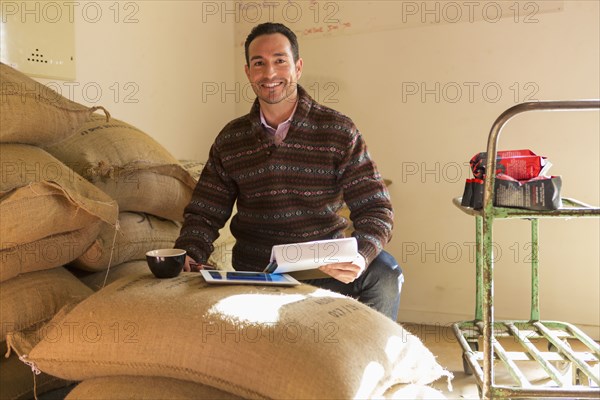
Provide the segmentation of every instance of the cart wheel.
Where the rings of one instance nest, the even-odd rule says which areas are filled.
[[[462,357],[463,365],[463,370],[466,375],[471,375],[474,373],[473,372],[470,367],[465,354],[464,353]],[[479,351],[479,347],[478,342],[473,342],[469,341],[468,344],[471,350],[476,352]]]

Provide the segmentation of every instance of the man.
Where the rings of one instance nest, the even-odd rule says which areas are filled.
[[[257,97],[249,113],[228,123],[216,138],[190,203],[186,208],[184,224],[175,246],[187,250],[185,270],[189,272],[196,263],[200,269],[213,251],[212,243],[218,236],[218,231],[229,218],[236,200],[238,212],[231,221],[231,231],[237,241],[233,249],[233,265],[236,270],[262,270],[268,264],[272,245],[338,238],[342,237],[348,222],[337,214],[344,200],[349,207],[362,262],[328,264],[319,268],[332,278],[306,281],[311,284],[351,296],[396,320],[403,277],[401,270],[394,258],[382,249],[391,237],[393,214],[388,192],[382,179],[369,155],[363,138],[349,118],[314,101],[298,83],[303,67],[295,34],[283,24],[265,23],[255,27],[245,41],[246,74]]]

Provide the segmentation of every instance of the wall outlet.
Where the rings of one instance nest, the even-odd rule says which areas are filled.
[[[75,23],[68,9],[56,2],[33,2],[29,1],[19,2],[2,1],[0,9],[0,61],[30,76],[64,80],[75,80]]]

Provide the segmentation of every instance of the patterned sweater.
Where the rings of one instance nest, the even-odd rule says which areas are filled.
[[[236,199],[238,211],[231,221],[231,231],[236,240],[232,255],[234,269],[260,271],[268,264],[272,245],[343,237],[348,221],[336,213],[345,201],[350,210],[359,252],[365,258],[367,266],[376,257],[391,237],[393,214],[388,191],[368,152],[363,138],[351,120],[338,112],[317,103],[298,85],[299,102],[288,133],[284,141],[277,146],[260,123],[258,99],[253,105],[249,114],[231,121],[220,132],[210,150],[209,158],[202,172],[191,201],[184,211],[184,223],[175,246],[186,250],[196,262],[205,263],[213,250],[212,244],[218,236],[218,231],[229,218]]]

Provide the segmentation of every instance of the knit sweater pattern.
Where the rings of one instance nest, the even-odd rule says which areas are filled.
[[[232,212],[233,204],[237,204],[237,212],[231,220],[230,229],[236,241],[232,251],[233,267],[237,270],[262,271],[268,263],[273,245],[344,237],[348,221],[337,213],[345,202],[349,208],[359,252],[369,265],[390,239],[393,225],[393,212],[388,191],[368,151],[363,138],[351,119],[334,110],[315,102],[302,87],[298,85],[298,105],[285,140],[277,145],[261,124],[258,99],[254,103],[249,113],[228,123],[218,135],[210,150],[208,160],[202,172],[190,202],[184,211],[184,223],[174,247],[184,249],[197,262],[204,264],[214,249],[213,244]]]

